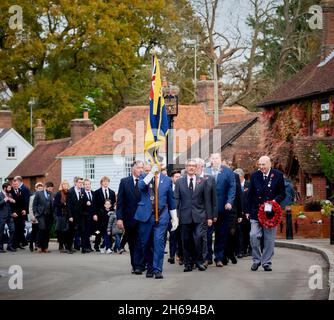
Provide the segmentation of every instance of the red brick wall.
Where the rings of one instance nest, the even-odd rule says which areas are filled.
[[[322,47],[323,53],[322,51],[323,58],[327,56],[334,48],[334,8],[333,4],[328,4],[323,6],[323,18],[324,24],[322,33],[323,35],[322,43]]]
[[[312,177],[313,191],[315,200],[316,199],[326,199],[326,178],[321,176],[317,176],[313,175]]]

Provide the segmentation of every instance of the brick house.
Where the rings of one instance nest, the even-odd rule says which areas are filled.
[[[322,42],[321,53],[318,57],[289,80],[266,97],[257,107],[264,108],[263,117],[267,127],[265,149],[274,160],[274,164],[295,181],[303,198],[307,196],[307,185],[313,190],[313,198],[324,199],[330,195],[330,186],[321,169],[317,144],[322,142],[329,148],[334,145],[334,0],[328,0],[322,2],[324,24],[322,34]],[[311,191],[308,196],[312,196]]]
[[[84,111],[84,117],[81,119],[73,119],[71,122],[71,137],[61,139],[45,140],[45,128],[43,127],[41,119],[37,119],[37,124],[34,130],[34,148],[18,166],[9,174],[8,179],[10,180],[18,175],[23,177],[24,184],[32,191],[34,190],[34,185],[38,182],[44,183],[51,180],[55,186],[55,190],[58,190],[61,180],[61,162],[56,156],[81,139],[95,129],[93,123],[88,117],[88,113]],[[69,180],[70,185],[73,179]]]

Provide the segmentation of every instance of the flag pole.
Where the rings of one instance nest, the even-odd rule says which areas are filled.
[[[158,171],[156,171],[155,174],[155,183],[154,187],[155,191],[155,206],[154,210],[155,214],[155,222],[157,225],[159,221],[158,208],[158,188],[159,184],[158,177],[159,179]]]

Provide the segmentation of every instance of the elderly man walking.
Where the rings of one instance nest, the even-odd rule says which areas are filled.
[[[252,248],[253,264],[251,268],[252,271],[257,271],[261,263],[265,271],[272,271],[271,264],[272,264],[271,260],[274,253],[275,240],[277,227],[269,228],[264,228],[259,224],[258,217],[259,207],[267,201],[275,201],[279,204],[285,197],[285,190],[283,174],[281,171],[271,168],[271,159],[267,156],[263,156],[258,160],[259,170],[253,173],[250,180],[250,184],[248,193],[247,210],[250,215],[251,228],[250,239]],[[264,238],[264,247],[261,255],[260,245],[262,234]]]

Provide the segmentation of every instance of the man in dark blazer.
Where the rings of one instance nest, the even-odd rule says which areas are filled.
[[[89,253],[93,251],[91,247],[90,240],[91,232],[92,234],[93,217],[95,213],[95,206],[94,208],[95,198],[94,193],[91,189],[91,183],[89,179],[85,179],[83,183],[84,183],[83,201],[83,207],[80,213],[79,218],[79,227],[81,242],[81,251],[84,255],[84,253]]]
[[[23,183],[22,177],[17,176],[13,178],[13,183],[11,192],[12,196],[15,201],[12,205],[12,209],[15,227],[14,238],[14,248],[18,248],[23,249],[28,243],[25,237],[25,224],[29,212],[29,208],[30,192],[29,190]]]
[[[237,168],[234,172],[238,174],[240,179],[241,192],[242,216],[242,220],[239,224],[239,240],[238,255],[238,259],[246,256],[251,253],[250,240],[250,225],[249,214],[246,214],[247,202],[248,193],[250,182],[245,179],[245,173],[241,168]]]
[[[214,223],[217,219],[218,216],[217,205],[216,182],[214,176],[209,174],[206,174],[204,169],[205,167],[205,163],[204,159],[196,158],[197,166],[197,173],[200,177],[205,179],[206,181],[206,187],[211,196],[211,198],[210,202],[211,208],[207,213],[209,212],[211,215],[210,219],[211,218],[213,222]],[[205,261],[204,266],[208,268],[208,262],[206,258],[208,254],[208,225],[205,221],[204,225],[202,237],[202,247],[203,261]],[[209,217],[206,218],[209,219]]]
[[[96,224],[99,225],[103,221],[98,221],[98,217],[99,214],[104,211],[104,206],[105,202],[107,199],[111,201],[111,211],[115,211],[116,200],[116,196],[115,192],[111,189],[109,187],[110,181],[109,177],[105,176],[103,176],[100,181],[100,183],[101,187],[95,191],[94,195],[95,199],[94,207],[95,209],[95,214],[93,217],[94,221],[95,221],[99,222]],[[101,232],[100,232],[96,234],[94,248],[97,252],[101,252],[99,247],[103,236]]]
[[[232,209],[234,204],[236,191],[236,181],[235,176],[233,172],[229,167],[222,165],[220,171],[217,176],[216,184],[217,200],[217,205],[218,217],[216,222],[214,225],[215,236],[214,251],[216,266],[218,267],[222,267],[224,262],[226,265],[227,256],[227,252],[223,252],[228,244],[228,237],[231,225],[235,219],[235,213]],[[208,245],[212,245],[209,242],[208,240]],[[211,258],[209,255],[208,260]]]
[[[50,238],[50,234],[53,222],[54,211],[53,200],[53,190],[54,186],[52,182],[46,182],[45,186],[43,191],[37,191],[34,198],[33,203],[33,213],[38,223],[38,236],[39,252],[48,253],[48,247]]]
[[[248,194],[247,211],[250,215],[251,229],[250,238],[252,249],[253,264],[251,268],[252,271],[256,271],[261,264],[265,271],[272,271],[271,264],[272,264],[271,260],[274,253],[275,240],[277,227],[273,228],[262,228],[258,220],[258,215],[259,207],[265,202],[270,200],[279,203],[285,198],[285,190],[283,174],[281,171],[271,168],[271,159],[267,156],[262,156],[259,160],[258,164],[260,169],[253,173],[250,180],[250,184]],[[263,235],[264,245],[262,255],[260,248],[260,242]]]
[[[120,229],[124,229],[126,234],[129,247],[132,270],[133,274],[135,270],[139,270],[141,266],[144,262],[143,260],[144,258],[143,253],[140,249],[140,245],[136,247],[137,225],[137,222],[134,217],[136,211],[141,197],[138,185],[140,175],[143,174],[144,164],[141,160],[136,160],[132,165],[132,174],[128,177],[121,179],[117,195],[117,203],[116,208],[117,224]],[[135,263],[135,261],[140,261],[138,266]]]
[[[75,236],[76,232],[78,232],[79,224],[79,219],[82,214],[84,202],[84,189],[82,188],[83,184],[83,178],[76,176],[74,179],[74,186],[70,188],[67,194],[67,204],[69,216],[69,229],[68,234],[69,238],[67,248],[69,254],[75,252],[72,247],[73,247],[73,240]]]
[[[203,231],[206,222],[208,226],[211,226],[213,221],[213,215],[211,201],[211,194],[209,189],[207,186],[207,180],[196,175],[197,169],[197,162],[193,158],[186,161],[186,175],[176,181],[175,189],[174,193],[178,215],[181,227],[181,233],[183,246],[184,260],[185,267],[184,272],[192,271],[194,262],[199,271],[205,271],[206,267],[204,264],[202,244],[203,242]],[[192,251],[192,243],[195,251],[193,255]]]
[[[7,245],[7,251],[15,252],[17,250],[13,248],[14,231],[15,229],[12,213],[11,206],[14,202],[14,201],[10,193],[11,187],[9,183],[4,183],[2,186],[2,190],[4,190],[0,192],[0,253],[4,253],[5,251],[3,246],[3,242],[4,230],[6,223],[9,230],[9,237]]]

